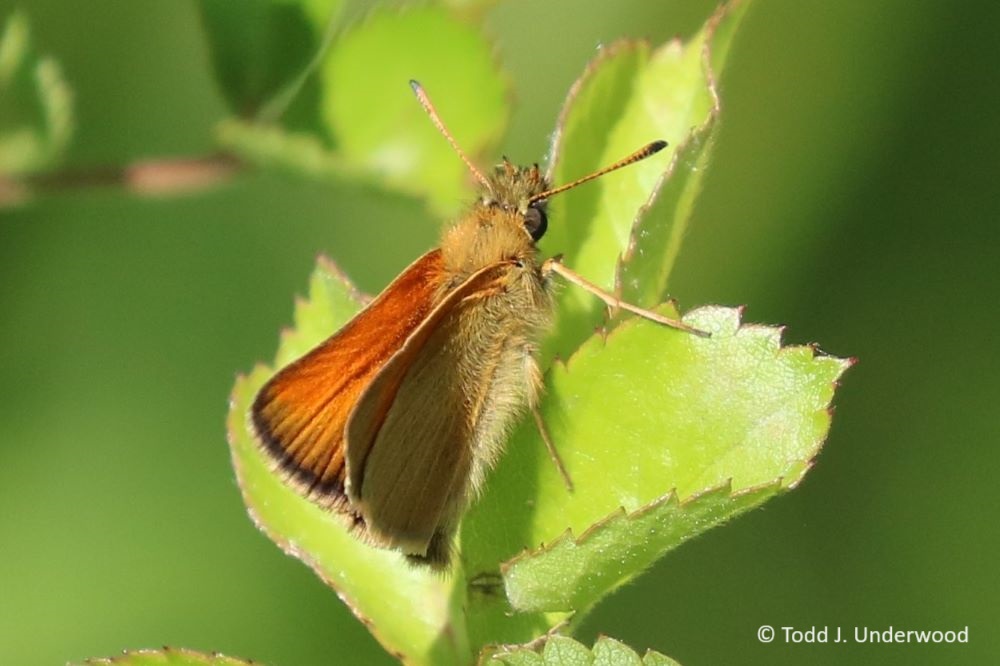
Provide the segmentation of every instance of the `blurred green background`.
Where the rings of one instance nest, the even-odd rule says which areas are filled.
[[[710,172],[675,274],[674,291],[684,308],[705,303],[748,304],[747,320],[786,325],[789,342],[818,341],[831,354],[859,357],[838,394],[833,432],[816,466],[799,489],[679,549],[594,611],[580,634],[586,642],[601,633],[672,655],[684,664],[983,664],[1000,655],[1000,585],[997,581],[1000,364],[994,341],[1000,318],[993,291],[1000,271],[1000,92],[995,43],[1000,4],[842,1],[804,5],[790,0],[754,0],[723,77],[723,122]],[[271,664],[392,663],[329,589],[255,530],[247,518],[230,467],[223,423],[233,376],[274,353],[278,330],[291,321],[292,294],[304,292],[316,253],[327,252],[372,293],[435,241],[439,222],[412,200],[360,186],[338,186],[273,175],[251,175],[201,194],[157,200],[105,190],[67,191],[0,215],[0,664],[49,664],[166,644],[226,652]],[[193,3],[146,0],[32,0],[25,5],[41,50],[58,58],[76,95],[78,130],[68,161],[74,167],[124,163],[144,157],[198,155],[212,150],[212,126],[226,115]],[[598,45],[620,36],[646,36],[656,42],[693,32],[712,8],[712,2],[505,1],[487,13],[486,25],[517,98],[502,152],[523,163],[543,157],[562,97]],[[762,645],[755,637],[759,625],[970,630],[967,645]],[[0,19],[15,3],[0,0]]]

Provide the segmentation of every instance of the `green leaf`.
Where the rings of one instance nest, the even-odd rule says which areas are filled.
[[[707,306],[688,314],[683,321],[713,334],[709,340],[632,318],[604,337],[594,335],[564,364],[556,364],[547,375],[541,414],[577,489],[571,493],[564,487],[533,426],[525,423],[512,439],[481,500],[468,513],[462,527],[462,552],[469,580],[477,581],[494,573],[492,562],[513,560],[501,569],[508,600],[516,610],[584,611],[603,595],[640,572],[669,548],[754,505],[781,489],[793,486],[808,469],[829,429],[832,390],[849,361],[816,355],[812,347],[780,347],[780,329],[740,324],[738,310]],[[516,626],[502,639],[509,643],[529,638]],[[494,597],[472,597],[484,607],[499,605]],[[730,486],[735,496],[717,489]],[[472,628],[475,608],[469,614]]]
[[[255,394],[277,368],[305,353],[349,320],[365,301],[330,261],[321,259],[311,282],[309,299],[296,304],[295,328],[283,334],[274,367],[259,366],[236,381],[227,422],[233,462],[246,505],[256,525],[289,554],[301,559],[329,584],[390,653],[403,656],[409,663],[465,663],[470,659],[462,613],[452,606],[453,589],[462,584],[460,574],[447,578],[407,565],[399,553],[370,547],[357,540],[337,517],[327,513],[286,486],[259,450],[247,425],[247,415]]]
[[[165,647],[161,649],[151,650],[134,650],[126,651],[115,657],[86,659],[81,665],[92,666],[250,666],[259,662],[252,662],[216,653],[206,653],[185,649]]]
[[[473,193],[467,168],[424,112],[408,85],[409,79],[420,78],[461,147],[477,161],[497,143],[506,123],[506,84],[493,60],[492,47],[473,26],[455,15],[477,13],[484,5],[475,3],[449,10],[439,7],[376,10],[364,20],[332,39],[320,58],[314,62],[318,76],[299,77],[250,122],[228,119],[216,128],[219,146],[257,165],[320,178],[375,180],[398,191],[426,198],[439,214],[449,217],[471,200]],[[298,94],[290,110],[303,118],[295,124],[286,116],[278,126],[277,114]],[[314,95],[321,121],[313,122],[307,102]]]
[[[542,656],[529,649],[520,649],[500,656],[487,659],[479,662],[485,666],[544,666],[544,661]],[[586,664],[590,662],[582,662]]]
[[[580,643],[566,636],[554,635],[546,639],[543,647],[539,649],[529,646],[503,648],[486,657],[481,663],[487,666],[680,666],[677,662],[659,653],[648,651],[642,658],[626,644],[603,636],[596,641],[592,650]]]
[[[650,650],[648,650],[644,656],[642,662],[643,666],[680,666],[679,662],[660,653]]]
[[[268,102],[303,75],[319,49],[326,25],[341,10],[342,0],[243,0],[239,3],[228,0],[199,0],[199,7],[208,38],[213,66],[223,94],[233,111],[242,117],[252,117]]]
[[[503,566],[507,595],[513,608],[530,611],[565,610],[590,607],[604,595],[632,579],[667,551],[723,521],[758,505],[773,496],[780,488],[779,482],[762,487],[750,489],[734,495],[728,485],[692,497],[680,504],[674,492],[630,514],[622,510],[593,525],[577,540],[568,532],[551,544],[533,552],[525,552]]]
[[[72,95],[62,76],[58,63],[51,58],[37,55],[31,47],[28,21],[23,13],[15,12],[7,20],[0,38],[0,173],[20,175],[38,172],[56,164],[69,144],[73,131]]]
[[[323,512],[285,486],[258,451],[245,421],[254,393],[276,368],[299,356],[345,323],[362,300],[327,262],[314,275],[310,298],[297,306],[295,330],[284,335],[275,366],[258,368],[237,383],[229,423],[233,456],[244,498],[257,524],[286,551],[303,560],[333,587],[389,651],[413,663],[464,663],[486,645],[521,644],[583,614],[607,593],[635,577],[669,549],[795,485],[808,469],[828,432],[834,383],[850,362],[816,355],[812,347],[780,347],[780,329],[741,324],[739,310],[711,306],[689,313],[684,321],[713,334],[708,340],[631,317],[617,322],[607,335],[592,333],[604,314],[589,294],[574,311],[573,287],[563,290],[556,332],[548,349],[567,359],[548,368],[540,412],[577,488],[566,490],[532,423],[519,427],[480,499],[468,512],[460,529],[460,563],[446,579],[406,566],[398,553],[372,549],[352,537],[336,517]],[[674,42],[656,49],[634,42],[608,48],[574,89],[560,125],[555,172],[578,177],[662,135],[674,142],[672,150],[565,195],[563,209],[555,208],[551,248],[568,252],[567,264],[644,304],[661,301],[707,163],[718,107],[713,83],[746,3],[727,6],[688,44]],[[324,66],[325,117],[339,145],[336,153],[298,135],[230,123],[231,141],[267,158],[295,153],[287,162],[317,173],[380,171],[396,186],[416,192],[435,191],[439,207],[463,200],[465,169],[410,96],[405,80],[420,77],[461,144],[473,152],[488,144],[502,121],[474,126],[502,102],[503,85],[494,77],[491,95],[469,96],[470,80],[493,77],[492,62],[478,34],[440,9],[414,9],[399,14],[380,11],[335,43]],[[596,661],[620,658],[614,642],[599,642],[590,656]],[[467,56],[483,46],[483,57],[433,62],[454,47]],[[437,85],[457,87],[452,94],[438,95]],[[573,650],[550,638],[551,650]],[[531,664],[544,652],[517,657]],[[670,663],[649,655],[639,663]],[[436,80],[412,71],[426,68]],[[659,310],[677,317],[669,303]],[[426,33],[438,37],[427,49]]]
[[[568,637],[555,635],[550,637],[546,642],[541,652],[546,664],[559,664],[567,666],[578,664],[591,664],[594,655],[586,646]]]
[[[329,178],[345,181],[359,179],[359,174],[335,151],[327,147],[319,136],[312,133],[291,131],[275,124],[242,121],[238,119],[228,119],[219,123],[215,128],[216,140],[220,147],[244,160],[260,167],[288,172],[294,175],[320,179]]]
[[[677,149],[667,171],[655,187],[652,200],[641,209],[634,222],[627,247],[618,265],[616,283],[619,296],[627,302],[645,307],[655,306],[668,298],[667,286],[669,275],[680,249],[687,222],[693,210],[711,150],[711,137],[714,121],[714,116],[702,126],[693,131],[683,145]]]
[[[565,264],[604,288],[617,291],[628,300],[648,307],[664,301],[668,278],[705,171],[719,108],[715,84],[733,35],[749,2],[734,2],[721,8],[699,33],[685,43],[675,40],[653,50],[647,42],[623,41],[604,48],[573,87],[561,114],[553,153],[552,180],[559,185],[607,165],[656,139],[668,140],[670,146],[653,157],[564,194],[553,205],[549,231],[541,246],[549,252],[565,254]],[[569,355],[605,318],[603,304],[577,289],[566,289],[560,294],[559,332],[547,341],[545,357]]]
[[[642,661],[638,654],[622,643],[606,637],[601,637],[595,644],[593,650],[594,658],[593,662],[594,666],[642,666]]]
[[[332,44],[321,69],[324,94],[322,114],[344,159],[361,168],[381,175],[390,185],[406,193],[428,196],[438,212],[453,213],[470,201],[469,172],[454,151],[436,129],[414,97],[407,81],[414,79],[421,81],[459,145],[475,160],[496,145],[506,124],[506,84],[499,72],[489,44],[477,29],[453,17],[451,13],[439,7],[376,11],[363,22],[345,33]]]

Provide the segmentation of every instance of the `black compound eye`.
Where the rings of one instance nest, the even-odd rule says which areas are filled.
[[[530,206],[524,214],[524,225],[533,240],[538,241],[544,234],[547,229],[547,218],[545,212],[538,207]]]

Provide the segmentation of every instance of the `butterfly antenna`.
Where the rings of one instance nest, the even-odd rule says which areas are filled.
[[[474,164],[470,160],[458,144],[444,124],[421,84],[415,80],[410,80],[409,83],[418,100],[436,127],[445,137],[476,179],[486,187],[492,189],[490,182]]]
[[[666,141],[658,140],[650,143],[626,157],[602,169],[571,182],[535,195],[528,200],[529,204],[546,199],[554,195],[565,191],[616,170],[642,160],[660,151],[668,145]]]

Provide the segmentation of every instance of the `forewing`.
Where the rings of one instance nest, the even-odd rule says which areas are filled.
[[[468,332],[468,313],[484,298],[501,288],[511,264],[499,263],[478,271],[445,297],[368,386],[358,401],[347,425],[347,467],[349,475],[348,491],[352,504],[359,508],[371,536],[377,541],[415,555],[424,555],[436,531],[449,535],[468,482],[471,462],[471,411],[477,406],[463,369],[468,367],[461,335]]]
[[[434,309],[434,304],[443,275],[440,250],[433,250],[415,261],[374,300],[339,331],[304,356],[279,371],[258,393],[251,410],[251,417],[263,451],[286,473],[290,485],[310,499],[325,507],[349,510],[345,494],[345,427],[349,414],[365,388]]]

